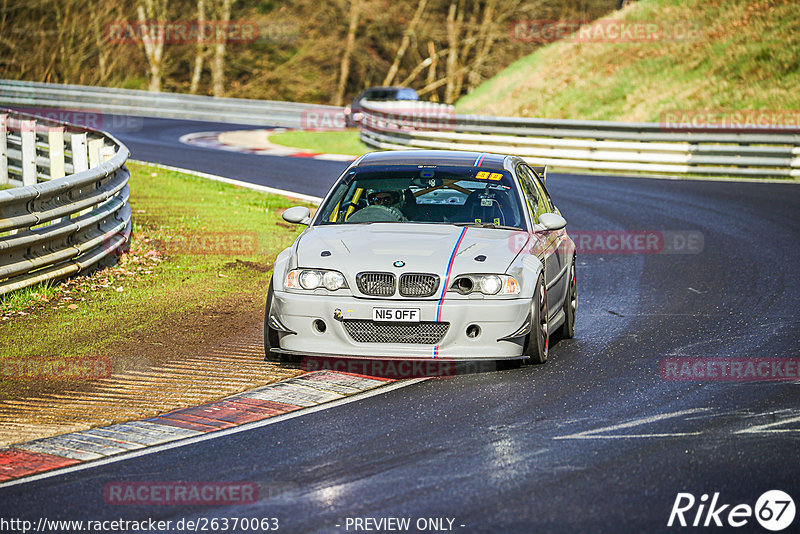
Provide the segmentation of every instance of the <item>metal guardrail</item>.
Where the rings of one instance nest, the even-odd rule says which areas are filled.
[[[19,186],[0,190],[0,295],[41,282],[62,278],[85,270],[107,258],[118,256],[126,247],[131,235],[131,211],[129,205],[129,172],[124,165],[130,153],[123,144],[107,133],[0,108],[0,186]],[[65,135],[70,141],[70,148],[65,150]]]
[[[270,126],[280,126],[298,128],[319,122],[321,126],[333,115],[342,114],[344,108],[313,104],[212,97],[195,95],[72,85],[66,85],[10,80],[0,80],[0,104],[7,106],[86,110],[99,113],[144,117],[155,117]]]
[[[628,123],[457,115],[451,106],[420,102],[366,102],[362,104],[364,117],[360,125],[362,142],[370,146],[382,149],[447,149],[516,154],[532,164],[591,170],[768,177],[800,178],[800,127],[766,129],[754,127],[716,129],[712,127],[699,128],[688,125],[663,125],[656,123]]]

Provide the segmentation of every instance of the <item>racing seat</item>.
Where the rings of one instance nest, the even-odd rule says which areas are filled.
[[[429,221],[430,217],[427,209],[423,206],[418,205],[416,198],[412,191],[409,189],[403,190],[404,200],[403,211],[410,221]]]
[[[467,198],[464,205],[463,213],[466,218],[463,222],[474,222],[491,223],[501,225],[515,226],[516,222],[510,201],[507,193],[501,190],[492,189],[474,190]]]

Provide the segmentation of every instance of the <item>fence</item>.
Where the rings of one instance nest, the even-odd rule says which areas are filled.
[[[323,114],[341,113],[344,108],[311,104],[230,98],[224,98],[172,93],[155,93],[146,91],[8,80],[0,80],[0,103],[7,106],[87,110],[99,113],[144,117],[154,117],[258,125],[300,128],[309,113]]]
[[[800,174],[800,129],[796,126],[768,130],[755,127],[699,128],[681,124],[635,123],[517,118],[457,115],[451,106],[408,102],[385,103],[367,102],[362,105],[364,112],[360,135],[364,144],[381,149],[448,149],[515,154],[535,165],[547,165],[576,169],[657,173],[799,178]]]
[[[131,213],[129,205],[128,171],[124,165],[129,156],[129,149],[107,133],[0,108],[0,295],[41,282],[65,277],[87,269],[107,258],[118,255],[128,243],[131,231]]]

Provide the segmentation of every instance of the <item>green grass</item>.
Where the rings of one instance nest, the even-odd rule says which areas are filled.
[[[360,141],[357,128],[340,131],[325,131],[321,132],[307,131],[287,131],[270,135],[268,140],[276,144],[322,153],[350,155],[356,156],[375,150]]]
[[[293,200],[129,162],[133,232],[131,251],[118,266],[101,271],[90,277],[79,277],[70,282],[70,307],[52,302],[43,305],[36,302],[61,290],[59,285],[35,286],[0,298],[0,311],[21,310],[33,305],[26,315],[15,315],[0,324],[0,358],[52,358],[56,359],[107,354],[109,347],[127,340],[134,334],[155,330],[177,317],[233,299],[252,302],[244,305],[256,308],[263,306],[273,260],[277,253],[291,243],[301,229],[283,222],[277,211],[299,203]],[[19,383],[3,381],[0,394],[14,396]],[[203,336],[187,326],[185,334]],[[155,256],[162,261],[149,262]]]
[[[15,312],[22,311],[41,301],[51,298],[59,293],[59,289],[56,283],[52,281],[48,281],[43,283],[17,290],[5,295],[0,296],[0,312]]]
[[[562,41],[546,46],[519,60],[457,102],[457,112],[530,117],[660,122],[669,111],[709,111],[724,112],[762,110],[788,113],[787,120],[796,120],[800,104],[800,25],[796,2],[789,0],[641,0],[608,18],[621,18],[627,21],[654,22],[676,35],[686,27],[694,32],[687,37],[653,42],[610,43]]]

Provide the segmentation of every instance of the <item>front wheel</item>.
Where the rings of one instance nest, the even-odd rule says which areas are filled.
[[[530,362],[536,364],[542,364],[547,361],[549,346],[549,330],[548,307],[547,301],[546,288],[543,274],[540,274],[537,280],[537,288],[532,301],[531,310],[531,331],[528,335],[526,340],[524,354],[528,357]]]
[[[265,309],[264,332],[264,343],[265,361],[280,362],[280,357],[271,351],[274,348],[279,348],[279,338],[278,331],[269,326],[269,320],[273,297],[273,285],[271,280],[270,282]]]

